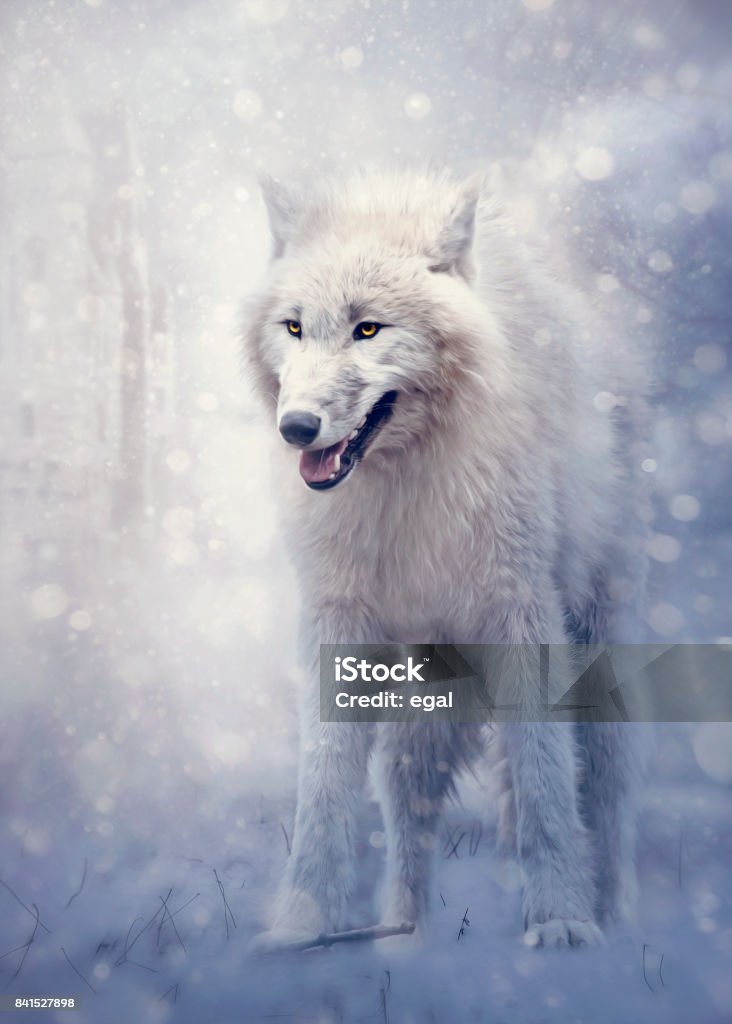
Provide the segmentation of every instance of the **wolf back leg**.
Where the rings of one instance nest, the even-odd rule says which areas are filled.
[[[635,854],[638,805],[653,744],[653,727],[643,722],[649,714],[643,692],[626,693],[623,699],[632,713],[640,717],[641,721],[580,723],[576,728],[582,761],[581,800],[583,818],[591,833],[597,878],[597,916],[602,924],[632,920],[635,915],[637,896]],[[596,573],[593,598],[582,607],[576,619],[578,640],[592,644],[633,643],[643,639],[641,610],[645,585],[646,561],[636,553],[637,537],[631,532],[627,545],[616,547],[613,568]]]
[[[514,856],[516,852],[516,813],[514,792],[510,766],[500,730],[498,730],[492,744],[493,761],[491,775],[491,786],[497,806],[496,851],[500,857]]]
[[[639,794],[650,744],[649,727],[636,723],[584,723],[577,727],[584,763],[581,791],[581,800],[584,819],[591,832],[595,855],[597,883],[597,911],[599,920],[604,923],[632,920],[636,908],[637,891],[635,856],[636,823]]]

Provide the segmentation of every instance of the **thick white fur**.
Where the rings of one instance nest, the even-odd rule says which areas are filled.
[[[388,841],[388,872],[383,917],[389,923],[423,922],[428,907],[430,867],[442,806],[457,772],[481,749],[478,727],[443,724],[330,724],[319,721],[319,644],[395,641],[505,644],[517,701],[530,713],[533,688],[520,683],[537,676],[531,653],[522,643],[633,642],[644,577],[637,477],[642,411],[637,365],[568,285],[555,281],[521,241],[478,180],[457,185],[445,175],[394,174],[359,177],[301,200],[270,182],[266,191],[275,247],[268,280],[245,314],[244,341],[248,364],[275,426],[285,410],[308,409],[324,420],[319,447],[347,435],[388,389],[400,392],[394,413],[348,481],[322,494],[307,489],[298,476],[297,456],[284,443],[275,476],[303,594],[302,646],[310,681],[302,708],[302,754],[293,847],[272,928],[259,947],[342,926],[351,879],[354,821],[372,749]],[[597,941],[603,920],[627,916],[633,905],[635,802],[644,754],[638,728],[526,723],[503,726],[504,824],[510,825],[525,875],[524,907],[527,942],[557,945]],[[350,340],[359,319],[391,325],[370,342]],[[291,317],[302,322],[302,340],[292,339],[281,322]]]

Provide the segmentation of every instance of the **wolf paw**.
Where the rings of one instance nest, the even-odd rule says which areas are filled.
[[[554,918],[544,922],[533,924],[527,928],[523,940],[526,945],[533,947],[562,948],[562,947],[595,946],[602,944],[604,940],[602,932],[594,922],[569,919]]]

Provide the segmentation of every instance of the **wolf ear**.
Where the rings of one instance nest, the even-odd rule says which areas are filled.
[[[434,253],[435,257],[429,268],[434,272],[457,272],[468,279],[472,278],[472,267],[471,254],[475,225],[476,209],[486,181],[481,173],[472,176],[460,186],[458,197],[438,237]]]
[[[272,258],[277,259],[282,256],[289,241],[293,234],[299,218],[300,202],[295,192],[288,189],[278,180],[268,175],[262,175],[259,179],[263,197],[267,211],[273,243]]]

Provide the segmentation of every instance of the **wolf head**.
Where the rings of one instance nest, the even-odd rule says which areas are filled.
[[[243,331],[245,352],[259,390],[273,411],[282,440],[300,452],[299,472],[309,488],[323,491],[339,485],[363,460],[376,451],[396,456],[423,437],[445,412],[451,389],[456,386],[455,365],[469,366],[465,340],[481,333],[481,310],[473,292],[472,243],[481,183],[476,177],[459,186],[443,176],[365,176],[305,200],[272,180],[262,183],[273,239],[273,256],[264,288],[246,310]]]

